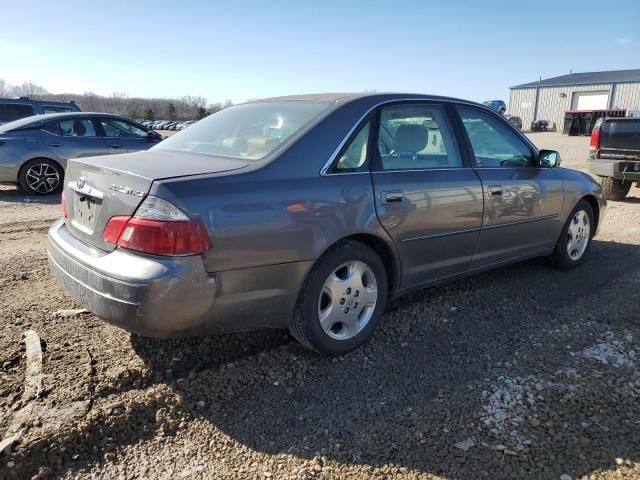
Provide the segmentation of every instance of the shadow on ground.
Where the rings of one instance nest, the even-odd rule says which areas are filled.
[[[0,185],[0,202],[31,204],[52,205],[60,203],[60,194],[58,193],[51,195],[41,196],[27,195],[23,190],[18,187],[7,186]]]
[[[579,269],[563,273],[548,267],[543,259],[530,261],[420,292],[396,302],[373,339],[363,348],[340,359],[327,359],[300,348],[283,332],[255,332],[199,339],[162,341],[131,336],[133,348],[157,375],[159,389],[176,394],[179,402],[158,395],[114,414],[115,422],[107,416],[66,433],[59,441],[64,445],[85,445],[79,460],[72,460],[73,450],[61,456],[54,473],[86,472],[92,463],[116,458],[118,446],[151,439],[158,427],[159,411],[171,417],[174,410],[205,421],[210,427],[253,449],[269,453],[289,453],[306,459],[321,454],[335,462],[379,467],[389,465],[461,479],[492,478],[557,478],[565,472],[577,476],[615,467],[614,458],[640,459],[640,404],[635,396],[622,393],[635,372],[589,362],[573,354],[593,344],[607,330],[631,331],[640,336],[635,298],[618,289],[632,273],[640,271],[640,246],[595,240],[589,261]],[[506,378],[522,384],[544,382],[539,399],[526,407],[522,423],[502,425],[484,422],[488,397]],[[520,451],[513,445],[512,429],[531,442]],[[453,444],[472,437],[476,445],[465,452]],[[44,444],[33,445],[24,457],[37,457]],[[23,473],[36,473],[38,462],[25,463]],[[164,434],[173,435],[176,429],[170,425]],[[575,368],[580,376],[566,377]],[[206,407],[197,407],[199,400],[206,400]],[[184,367],[176,369],[176,356]]]

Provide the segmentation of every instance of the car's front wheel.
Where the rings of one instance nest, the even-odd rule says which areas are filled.
[[[384,312],[388,291],[388,282],[385,266],[375,251],[360,242],[352,241],[344,241],[333,247],[319,259],[310,272],[300,292],[290,327],[291,334],[301,343],[307,347],[327,355],[338,355],[347,353],[363,344],[372,334]]]
[[[577,266],[585,261],[595,230],[594,214],[591,206],[587,201],[583,200],[576,205],[563,228],[561,235],[551,256],[552,262],[559,268],[568,270]]]
[[[20,171],[19,180],[20,185],[25,192],[30,195],[46,195],[54,193],[60,190],[63,184],[64,172],[61,166],[52,160],[51,159],[35,159],[31,160],[24,165]]]

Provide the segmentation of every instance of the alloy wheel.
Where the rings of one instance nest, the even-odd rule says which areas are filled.
[[[34,191],[40,193],[51,193],[59,186],[60,180],[60,176],[57,170],[49,164],[45,163],[37,163],[30,166],[25,174],[27,186]]]
[[[575,214],[570,223],[567,233],[567,251],[570,258],[574,261],[576,261],[580,259],[586,250],[590,239],[590,218],[586,211],[582,210],[578,210]]]

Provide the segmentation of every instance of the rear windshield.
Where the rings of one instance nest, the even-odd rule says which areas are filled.
[[[185,151],[257,161],[266,156],[311,121],[331,106],[330,102],[286,101],[274,101],[243,104],[225,109],[198,122],[177,134],[163,141],[153,148],[159,150]]]
[[[21,104],[0,104],[0,122],[9,122],[26,117],[34,115],[33,107],[31,105]]]

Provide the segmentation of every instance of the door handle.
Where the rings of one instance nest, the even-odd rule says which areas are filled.
[[[117,149],[122,147],[122,145],[116,144],[110,144],[112,145],[107,145],[112,148]]]
[[[488,188],[490,197],[491,196],[502,196],[503,194],[503,186],[501,185],[490,185]]]
[[[382,195],[382,202],[386,204],[390,204],[401,203],[404,201],[404,193],[401,191],[394,191],[390,192],[383,192]]]
[[[60,142],[54,141],[55,142],[50,142],[49,145],[53,147],[58,147],[62,145]]]

